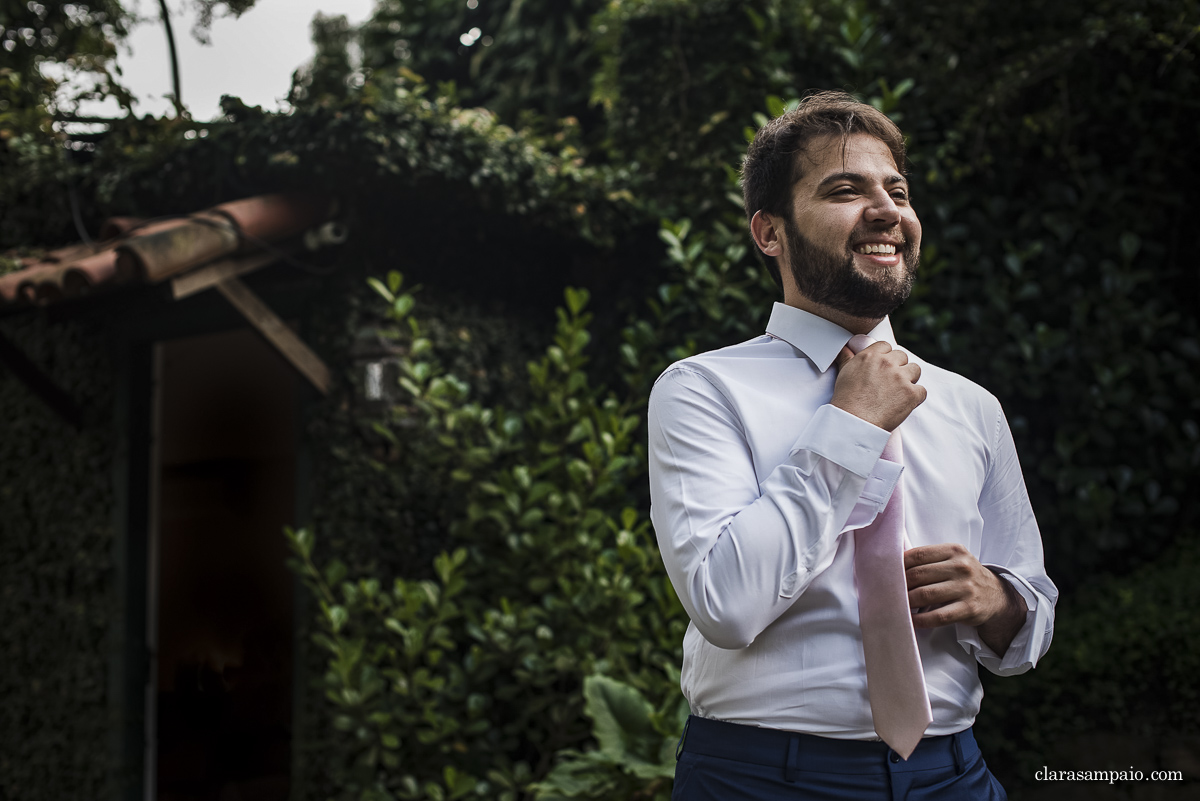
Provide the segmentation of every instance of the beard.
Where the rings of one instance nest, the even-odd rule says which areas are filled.
[[[820,247],[803,236],[791,218],[785,220],[785,251],[793,278],[800,293],[811,301],[850,316],[865,319],[882,319],[907,300],[911,292],[919,262],[919,251],[913,242],[906,239],[898,251],[903,257],[903,274],[885,272],[877,276],[868,276],[856,270],[853,264],[853,254],[848,244],[844,255]],[[860,238],[865,232],[854,231],[850,241]]]

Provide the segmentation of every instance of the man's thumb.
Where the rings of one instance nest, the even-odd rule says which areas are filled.
[[[854,357],[854,354],[848,347],[844,346],[834,360],[834,367],[839,371],[848,361]]]

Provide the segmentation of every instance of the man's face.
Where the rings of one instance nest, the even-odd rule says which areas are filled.
[[[853,317],[875,320],[887,315],[908,298],[918,266],[921,225],[909,202],[907,182],[900,173],[886,144],[866,134],[854,134],[847,138],[843,150],[841,138],[829,137],[813,142],[804,155],[803,178],[793,187],[793,214],[784,221],[783,254],[798,291],[810,301]]]

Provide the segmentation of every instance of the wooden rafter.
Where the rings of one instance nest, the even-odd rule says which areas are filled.
[[[215,288],[306,378],[323,394],[328,394],[331,383],[331,373],[326,364],[256,295],[237,278],[230,276],[214,284]]]
[[[171,283],[174,300],[178,300],[214,286],[224,280],[255,271],[278,260],[279,256],[273,253],[255,253],[247,256],[223,258],[173,279]]]

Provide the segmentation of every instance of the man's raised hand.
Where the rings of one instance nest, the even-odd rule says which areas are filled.
[[[919,365],[909,362],[906,354],[882,341],[877,341],[855,355],[845,346],[834,361],[838,372],[831,404],[888,431],[892,431],[904,421],[912,411],[925,400],[928,391],[917,383],[921,372]]]

